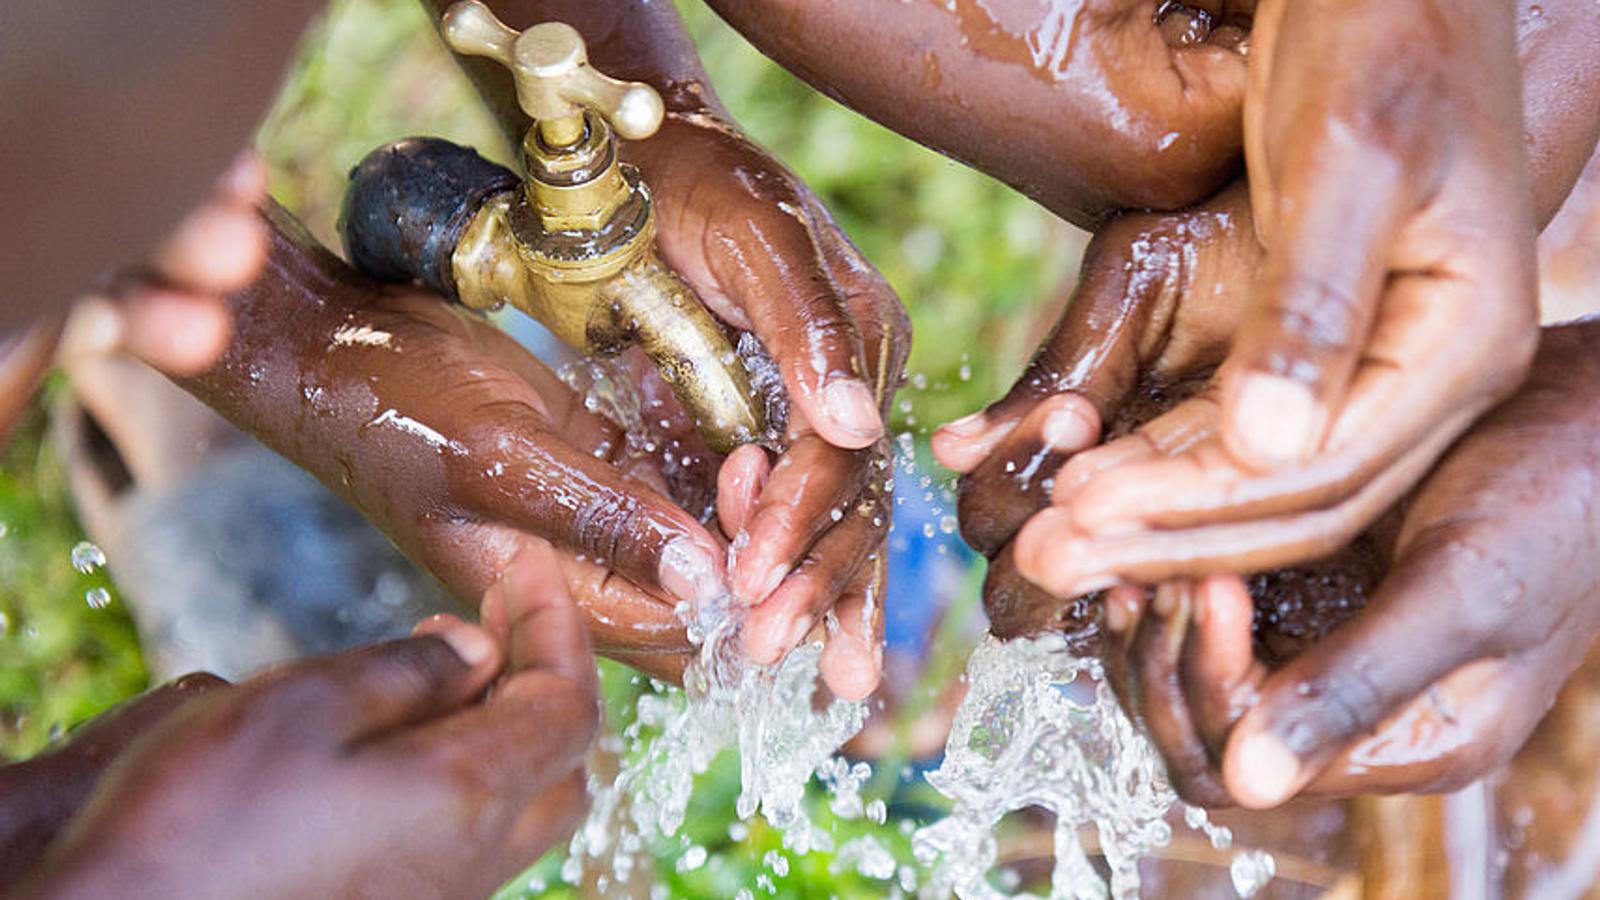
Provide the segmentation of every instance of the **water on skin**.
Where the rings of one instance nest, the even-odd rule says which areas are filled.
[[[897,860],[885,842],[866,834],[835,848],[830,834],[811,822],[803,802],[813,775],[827,791],[833,815],[884,824],[887,809],[880,798],[866,803],[860,793],[873,774],[869,764],[839,757],[839,749],[866,724],[866,704],[835,699],[815,704],[822,644],[807,640],[772,667],[749,664],[738,649],[739,608],[726,597],[697,609],[679,606],[697,655],[684,674],[684,690],[667,689],[640,697],[634,721],[610,747],[624,762],[609,783],[590,774],[591,812],[572,838],[562,877],[573,884],[595,873],[597,887],[627,883],[638,866],[650,866],[649,847],[681,830],[697,777],[725,750],[736,749],[741,763],[736,828],[759,813],[782,834],[782,847],[792,855],[834,850],[834,865],[883,882],[897,877],[899,890],[931,898],[953,895],[969,900],[1035,896],[996,887],[990,877],[998,856],[996,829],[1007,813],[1038,806],[1056,814],[1051,898],[1137,898],[1138,862],[1170,839],[1166,817],[1177,802],[1157,751],[1121,710],[1095,660],[1072,656],[1060,634],[1003,642],[989,636],[974,650],[965,674],[969,690],[956,715],[942,765],[926,779],[953,803],[949,816],[914,831],[912,861]],[[1272,857],[1249,851],[1236,856],[1230,873],[1240,897],[1252,895],[1273,876]],[[588,383],[590,403],[601,393],[608,412],[627,415],[626,382],[598,377]],[[1185,822],[1222,850],[1232,842],[1228,830],[1211,824],[1202,810],[1185,809]],[[1093,826],[1111,875],[1109,884],[1094,870],[1079,832]],[[705,864],[705,847],[684,844],[677,868],[687,872]],[[770,852],[763,864],[782,878],[789,856]]]

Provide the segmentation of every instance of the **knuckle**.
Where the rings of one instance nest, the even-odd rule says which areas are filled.
[[[1311,701],[1309,721],[1301,722],[1304,727],[1290,729],[1291,749],[1303,756],[1322,749],[1330,742],[1346,740],[1370,732],[1385,713],[1384,693],[1379,683],[1363,665],[1356,664],[1343,667],[1340,672],[1311,680],[1305,696]]]
[[[1302,344],[1306,350],[1324,353],[1343,353],[1354,349],[1365,329],[1365,319],[1358,299],[1349,287],[1309,274],[1297,273],[1276,279],[1267,293],[1269,314],[1272,321],[1281,332]]]
[[[433,694],[447,689],[453,681],[468,670],[442,638],[430,636],[396,641],[386,647],[371,673],[369,690],[410,694]]]

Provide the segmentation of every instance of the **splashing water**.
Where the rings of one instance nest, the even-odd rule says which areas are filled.
[[[949,816],[915,832],[912,845],[919,862],[930,870],[920,896],[939,897],[953,893],[965,900],[988,900],[1010,896],[987,880],[999,856],[994,831],[1005,814],[1028,807],[1045,808],[1056,815],[1051,898],[1137,898],[1139,885],[1137,861],[1168,842],[1172,833],[1164,818],[1178,799],[1165,780],[1162,761],[1152,745],[1123,713],[1096,660],[1072,656],[1060,634],[1004,642],[987,636],[970,658],[967,673],[969,692],[956,715],[942,765],[926,779],[954,803]],[[1250,896],[1272,877],[1271,857],[1256,851],[1234,859],[1234,881],[1240,896]],[[1080,830],[1094,826],[1110,875],[1109,886],[1094,868],[1080,839]],[[1232,837],[1197,810],[1185,813],[1188,824],[1206,832],[1215,846],[1226,846]]]
[[[702,638],[697,658],[684,674],[685,688],[641,697],[635,721],[622,736],[639,745],[645,728],[657,732],[635,757],[625,760],[615,780],[606,785],[591,777],[591,812],[572,840],[563,877],[576,884],[591,863],[611,857],[611,877],[622,883],[641,862],[648,842],[677,832],[683,823],[694,781],[724,749],[738,748],[742,788],[735,807],[741,820],[760,813],[783,834],[783,847],[799,854],[832,847],[829,834],[813,825],[803,808],[805,789],[815,771],[831,761],[843,743],[860,730],[866,719],[866,704],[835,699],[818,708],[813,703],[821,654],[821,642],[804,642],[773,667],[747,664],[734,639],[739,621],[725,602],[697,609],[689,634]]]
[[[685,673],[683,690],[668,688],[639,697],[634,722],[606,746],[622,760],[613,780],[589,775],[590,814],[571,839],[561,878],[575,885],[591,874],[603,895],[652,865],[651,846],[680,832],[697,778],[726,750],[737,750],[741,785],[729,839],[742,840],[758,812],[782,835],[783,850],[795,855],[834,850],[833,869],[848,868],[917,896],[989,900],[1017,896],[1015,881],[1002,890],[989,881],[999,854],[995,831],[1007,813],[1034,806],[1056,814],[1050,898],[1137,898],[1139,860],[1167,843],[1172,833],[1165,819],[1176,803],[1159,754],[1121,710],[1096,660],[1072,656],[1060,634],[1003,642],[988,636],[975,648],[965,673],[970,688],[955,717],[942,765],[926,780],[953,802],[949,816],[916,830],[911,839],[916,866],[898,858],[884,842],[869,834],[852,838],[835,850],[831,834],[812,823],[804,807],[807,787],[814,775],[827,791],[833,816],[884,825],[888,813],[883,799],[865,800],[860,794],[873,775],[870,765],[839,757],[839,749],[866,724],[866,703],[818,698],[821,642],[809,639],[772,667],[749,664],[738,647],[739,610],[726,598],[695,610],[679,607],[698,654]],[[611,366],[589,358],[561,373],[590,409],[617,421],[644,452],[653,452],[638,396]],[[1235,855],[1230,873],[1239,896],[1252,896],[1274,876],[1272,856],[1255,851]],[[782,381],[753,338],[740,341],[738,354],[761,394]],[[1229,829],[1212,824],[1202,810],[1185,807],[1183,820],[1221,850],[1232,844]],[[681,874],[707,865],[707,849],[683,838],[676,867]],[[1079,832],[1093,826],[1110,875],[1108,885],[1091,862]],[[771,850],[763,859],[763,868],[784,877],[789,857]],[[937,531],[953,532],[955,518],[940,518]],[[911,446],[898,455],[909,469],[915,464]],[[756,886],[771,893],[771,876],[762,872]],[[747,886],[737,896],[755,896]]]

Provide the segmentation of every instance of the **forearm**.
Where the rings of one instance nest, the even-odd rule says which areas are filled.
[[[708,4],[768,56],[815,87],[883,125],[1006,182],[1068,220],[1088,228],[1119,207],[1171,209],[1191,204],[1221,187],[1240,165],[1243,61],[1229,74],[1183,54],[1227,54],[1224,48],[1178,49],[1168,45],[1155,22],[1156,4],[1102,4],[1057,8],[1025,0],[936,4],[892,0],[816,3],[805,0],[707,0]]]

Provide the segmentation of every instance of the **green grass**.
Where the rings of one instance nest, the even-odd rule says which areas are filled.
[[[909,370],[917,376],[897,407],[898,425],[924,436],[931,426],[982,406],[1005,389],[1048,324],[1049,302],[1081,253],[1083,237],[1011,190],[864,120],[807,87],[764,58],[705,9],[692,2],[680,2],[718,92],[748,132],[807,180],[907,303],[917,331]],[[410,133],[443,135],[505,161],[507,152],[468,85],[440,46],[414,0],[336,0],[307,37],[281,97],[261,128],[260,143],[271,165],[273,193],[326,242],[334,243],[334,224],[348,169],[375,145]],[[80,721],[145,687],[146,678],[131,625],[120,603],[95,611],[83,599],[87,588],[104,585],[104,575],[82,576],[69,566],[68,551],[82,537],[66,496],[63,474],[43,439],[43,417],[36,412],[0,460],[0,660],[0,754],[16,758],[38,751],[54,730]],[[731,896],[739,886],[752,886],[779,837],[756,822],[744,841],[729,840],[737,767],[721,763],[705,776],[686,825],[687,839],[710,849],[714,862],[681,875],[670,864],[682,849],[676,842],[657,848],[659,876],[674,896]],[[877,897],[886,886],[851,873],[831,873],[828,853],[790,859],[789,875],[773,879],[775,897]],[[965,661],[964,625],[975,607],[976,581],[937,642],[925,687],[946,683]],[[548,859],[502,893],[502,897],[567,896]],[[639,689],[623,669],[607,665],[607,703],[621,717]],[[868,796],[887,796],[902,762],[886,759]],[[902,714],[907,722],[922,713],[931,690],[921,690]],[[905,838],[892,828],[874,830],[906,858]],[[839,841],[865,827],[860,822],[835,822]],[[554,886],[544,895],[529,890],[530,879]],[[819,800],[814,811],[820,822],[829,819]]]
[[[71,547],[84,538],[70,507],[61,466],[45,440],[45,417],[36,406],[0,459],[0,611],[0,758],[22,758],[36,752],[60,729],[76,724],[143,689],[147,679],[132,624],[118,599],[105,609],[94,609],[84,600],[87,590],[110,586],[103,570],[81,575],[70,564]]]

